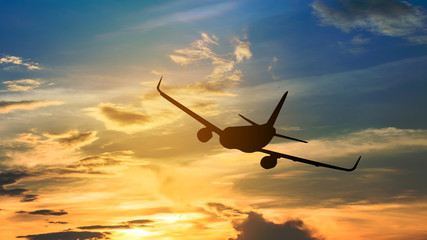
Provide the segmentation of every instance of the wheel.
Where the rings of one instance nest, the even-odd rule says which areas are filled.
[[[210,140],[213,136],[212,131],[211,131],[207,128],[203,128],[201,129],[197,132],[197,136],[200,141],[202,142],[206,142]]]
[[[266,156],[261,159],[260,164],[264,169],[269,169],[274,168],[277,164],[277,158],[272,156]]]

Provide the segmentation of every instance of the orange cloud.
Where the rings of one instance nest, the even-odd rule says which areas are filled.
[[[166,111],[160,112],[157,111],[151,114],[143,114],[140,110],[130,106],[107,103],[102,103],[95,107],[85,109],[89,115],[100,121],[104,123],[107,129],[112,130],[119,131],[127,133],[132,133],[146,130],[154,128],[161,125],[173,122],[175,120],[171,116],[171,112]]]
[[[8,113],[13,112],[17,110],[31,110],[36,109],[42,107],[52,106],[56,106],[64,104],[64,102],[53,100],[37,100],[33,101],[0,101],[0,113]]]
[[[81,133],[77,130],[71,130],[66,132],[54,134],[50,133],[37,134],[34,131],[20,134],[14,140],[14,144],[23,144],[29,149],[25,151],[10,151],[5,154],[13,160],[7,163],[15,166],[15,164],[22,165],[28,165],[32,166],[40,164],[43,165],[47,165],[69,163],[78,160],[79,156],[79,149],[82,147],[90,144],[97,140],[96,131],[89,131]]]

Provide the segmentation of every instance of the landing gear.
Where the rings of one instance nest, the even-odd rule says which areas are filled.
[[[260,164],[264,169],[269,169],[274,168],[277,164],[277,157],[271,156],[266,156],[261,159]]]
[[[212,131],[210,129],[206,128],[204,128],[200,129],[197,133],[197,136],[200,141],[202,142],[206,142],[210,140],[213,136]]]

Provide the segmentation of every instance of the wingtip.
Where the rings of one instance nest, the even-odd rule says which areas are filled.
[[[284,101],[286,99],[289,91],[287,91],[283,94],[282,99]]]
[[[351,170],[352,171],[356,169],[358,165],[361,158],[361,157],[360,155],[354,166]]]
[[[159,81],[157,86],[157,90],[160,91],[160,85],[163,77],[162,75]]]

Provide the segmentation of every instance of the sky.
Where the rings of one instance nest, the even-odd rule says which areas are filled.
[[[194,0],[156,1],[98,1],[8,0],[0,2],[0,133],[0,239],[47,240],[141,240],[178,240],[182,239],[233,240],[285,239],[300,240],[380,240],[427,239],[427,190],[426,186],[427,152],[427,2],[420,0],[294,0],[282,1],[266,0],[198,1]],[[161,76],[164,91],[220,128],[248,124],[237,115],[241,114],[258,123],[266,122],[284,92],[290,91],[275,125],[278,133],[306,140],[307,144],[283,139],[274,139],[265,149],[350,168],[361,155],[360,165],[354,172],[343,172],[280,159],[275,169],[265,170],[258,164],[264,153],[248,153],[222,148],[216,135],[207,143],[199,142],[196,135],[203,126],[161,97],[155,89]]]

